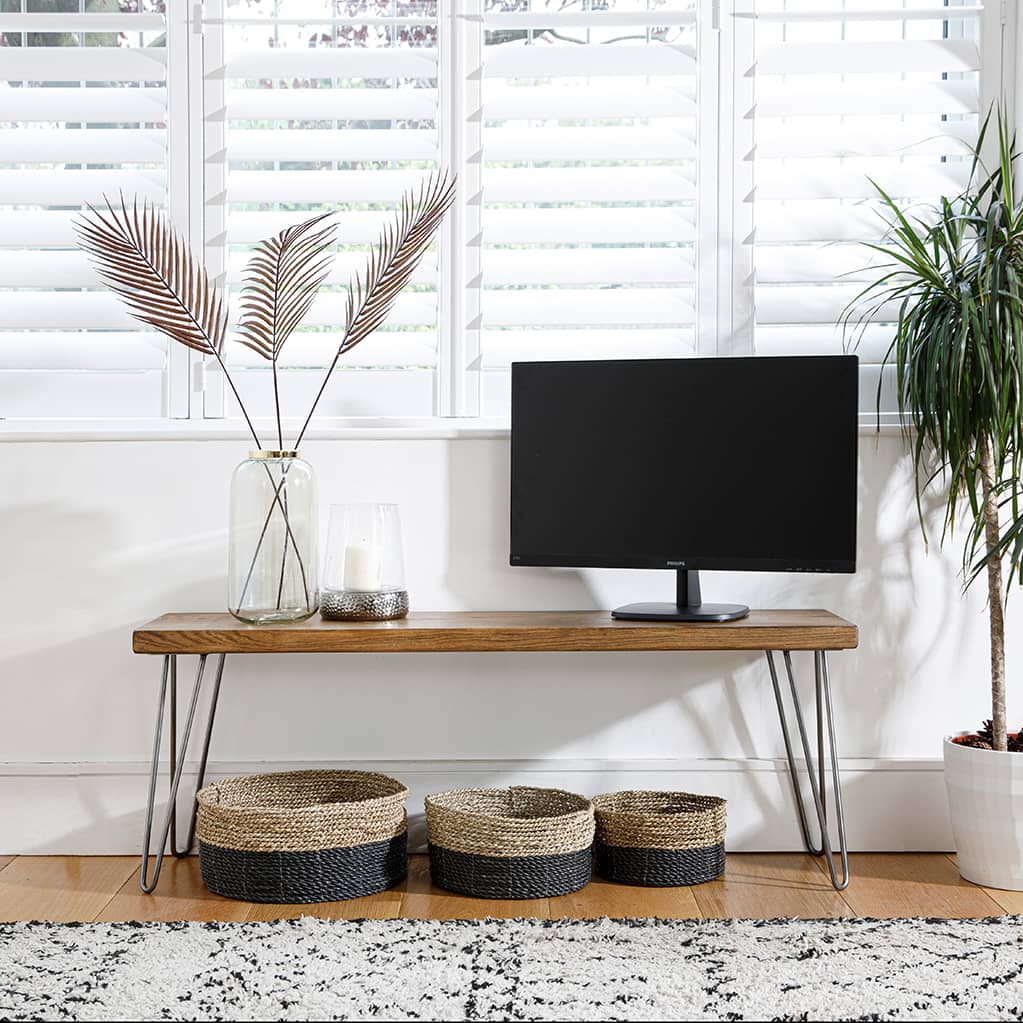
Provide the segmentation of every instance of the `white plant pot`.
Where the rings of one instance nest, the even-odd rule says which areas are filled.
[[[1023,890],[1023,753],[1006,753],[963,746],[946,737],[943,744],[945,776],[960,873],[965,879],[988,887],[1011,890]]]

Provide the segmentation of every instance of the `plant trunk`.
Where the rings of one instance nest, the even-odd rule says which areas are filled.
[[[993,749],[1003,752],[1007,750],[1005,665],[1004,600],[1001,558],[990,556],[987,563],[990,640]],[[983,511],[985,530],[985,550],[988,555],[997,548],[1000,536],[999,510],[995,491],[996,477],[993,453],[990,438],[981,439],[979,452],[983,491]]]

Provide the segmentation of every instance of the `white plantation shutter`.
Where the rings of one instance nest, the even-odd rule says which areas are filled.
[[[221,81],[222,147],[207,156],[207,240],[210,262],[222,259],[235,311],[247,256],[252,244],[323,210],[338,209],[338,250],[329,289],[317,298],[302,327],[290,338],[282,356],[282,405],[285,416],[303,417],[340,342],[345,316],[345,287],[352,271],[364,267],[367,250],[395,209],[405,188],[419,184],[439,163],[436,0],[396,0],[382,5],[371,0],[304,0],[298,3],[228,0],[221,19],[206,16],[206,81]],[[437,257],[430,252],[383,327],[344,357],[320,408],[319,415],[430,415],[433,411],[433,368],[437,361]],[[229,365],[251,412],[268,415],[272,396],[267,363],[241,345],[230,345]],[[352,374],[357,369],[374,369],[374,374]]]
[[[160,336],[142,329],[99,284],[75,243],[71,219],[86,203],[99,204],[103,194],[136,193],[164,206],[167,192],[167,72],[164,18],[155,3],[132,4],[95,0],[0,0],[0,310],[0,416],[161,415],[166,347]]]
[[[920,0],[756,0],[755,128],[754,175],[755,349],[762,354],[822,354],[843,352],[843,333],[837,324],[847,303],[876,275],[880,259],[861,243],[881,240],[885,224],[880,218],[871,178],[914,214],[925,215],[925,204],[942,195],[955,195],[965,185],[971,162],[966,150],[976,139],[981,105],[981,6]],[[891,341],[893,309],[880,309],[855,350],[861,360],[861,409],[873,411],[880,365]],[[890,380],[886,380],[886,408],[893,408]]]
[[[487,0],[482,19],[481,235],[480,360],[484,370],[505,370],[513,360],[685,355],[695,352],[697,103],[696,12],[694,3],[649,0]],[[507,409],[507,373],[485,374],[483,413],[501,413]]]

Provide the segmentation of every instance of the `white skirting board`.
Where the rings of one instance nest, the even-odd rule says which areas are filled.
[[[724,796],[728,801],[728,848],[732,851],[787,851],[801,848],[788,773],[784,760],[783,759],[581,760],[547,759],[486,761],[265,762],[211,762],[209,780],[233,775],[323,767],[380,771],[398,778],[409,787],[410,847],[419,850],[425,846],[424,796],[450,788],[520,784],[564,788],[588,795],[623,789],[671,789]],[[0,854],[129,854],[139,851],[149,767],[141,763],[0,763]],[[949,851],[952,845],[941,760],[849,759],[841,761],[849,847],[855,851]],[[183,779],[178,811],[183,824],[194,782],[194,767]],[[166,799],[167,776],[160,777],[158,798]]]

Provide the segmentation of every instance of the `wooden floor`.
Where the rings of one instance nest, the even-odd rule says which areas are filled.
[[[389,892],[345,902],[295,906],[250,904],[212,896],[202,885],[197,858],[165,861],[159,887],[152,897],[139,892],[137,859],[130,857],[0,857],[0,921],[43,919],[59,921],[190,920],[269,920],[307,915],[340,919],[369,918],[455,919],[497,917],[575,918],[612,917],[713,918],[835,917],[850,916],[889,917],[912,916],[959,918],[1023,913],[1023,893],[984,889],[961,879],[951,855],[901,854],[855,854],[851,857],[852,881],[843,893],[834,892],[820,862],[800,854],[729,854],[725,878],[692,888],[656,889],[627,887],[596,880],[578,893],[559,898],[518,901],[479,900],[453,895],[431,885],[425,856],[412,856],[408,880]]]

